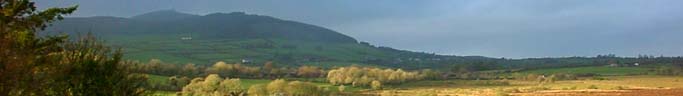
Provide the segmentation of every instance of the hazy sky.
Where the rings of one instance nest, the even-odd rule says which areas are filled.
[[[303,22],[329,28],[353,37],[361,41],[366,41],[376,45],[393,47],[399,49],[454,55],[477,55],[495,57],[520,58],[531,57],[592,56],[611,53],[621,56],[634,56],[640,54],[675,56],[683,56],[683,0],[38,0],[38,6],[62,6],[78,4],[80,9],[72,16],[82,17],[87,16],[107,16],[128,17],[152,11],[173,9],[182,12],[202,15],[219,12],[231,12],[240,11],[252,14],[267,15],[283,19]]]

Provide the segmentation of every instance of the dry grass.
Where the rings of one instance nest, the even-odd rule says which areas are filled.
[[[416,84],[405,84],[401,86],[395,86],[391,89],[365,92],[365,94],[377,95],[400,96],[413,96],[427,94],[423,96],[587,96],[670,96],[675,96],[683,94],[683,77],[657,76],[620,76],[616,77],[606,77],[610,80],[583,80],[561,81],[554,83],[539,84],[539,83],[524,81],[506,81],[510,84],[497,86],[493,85],[481,86],[466,84],[479,84],[477,83],[466,83],[469,82],[483,82],[481,81],[465,81],[461,80],[447,81],[433,81],[413,82]],[[493,80],[497,82],[501,80]]]

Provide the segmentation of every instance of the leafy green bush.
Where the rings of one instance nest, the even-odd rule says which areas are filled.
[[[145,84],[146,76],[131,73],[127,62],[121,62],[122,53],[118,50],[113,50],[99,42],[89,35],[85,37],[76,39],[70,38],[66,35],[56,36],[49,35],[45,36],[39,36],[37,32],[46,28],[50,22],[63,19],[63,15],[73,13],[78,7],[57,8],[37,9],[34,2],[27,0],[2,0],[0,3],[0,11],[2,11],[0,18],[0,61],[0,96],[93,96],[101,96],[105,95],[124,96],[131,96],[142,95],[146,91],[141,87]]]

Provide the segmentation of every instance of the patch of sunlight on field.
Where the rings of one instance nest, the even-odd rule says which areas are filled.
[[[611,85],[630,86],[634,87],[655,88],[683,88],[683,77],[662,76],[620,76],[618,77],[613,77],[609,78],[614,80],[594,81],[587,81],[590,83],[595,83],[607,85]]]
[[[531,81],[507,80],[456,80],[434,81],[425,81],[413,82],[399,85],[395,85],[383,90],[367,91],[363,94],[376,95],[403,96],[416,96],[420,95],[431,96],[437,95],[438,96],[485,96],[508,95],[521,95],[525,96],[529,95],[533,95],[539,92],[546,94],[552,95],[556,93],[569,94],[598,92],[596,93],[615,92],[622,92],[634,89],[670,89],[683,88],[683,77],[659,76],[612,76],[610,77],[605,77],[609,80],[575,80],[559,81],[552,83],[539,83]],[[501,82],[506,82],[507,84]]]

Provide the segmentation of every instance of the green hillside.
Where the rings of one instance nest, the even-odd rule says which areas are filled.
[[[62,32],[76,36],[90,32],[113,46],[123,48],[125,54],[124,58],[144,62],[153,59],[160,59],[165,62],[180,64],[191,63],[202,65],[212,64],[218,61],[225,61],[229,63],[241,63],[258,66],[268,61],[273,61],[280,66],[289,66],[312,65],[324,67],[344,66],[355,65],[400,68],[409,70],[426,68],[449,71],[457,64],[478,65],[473,67],[471,71],[513,69],[532,69],[585,66],[601,66],[611,62],[621,63],[664,64],[668,62],[652,62],[656,61],[668,61],[673,58],[642,59],[636,58],[623,58],[611,56],[583,57],[539,58],[516,59],[494,58],[479,56],[452,56],[429,53],[408,51],[373,45],[366,42],[361,42],[349,36],[318,26],[261,15],[247,14],[242,12],[224,13],[216,13],[205,15],[195,15],[166,10],[162,11],[152,12],[128,18],[100,16],[94,17],[76,17],[66,18],[62,21],[56,22],[41,33],[58,34]]]
[[[328,44],[317,42],[298,41],[278,39],[242,39],[238,40],[224,39],[195,39],[191,40],[140,40],[141,42],[130,41],[126,42],[120,42],[110,41],[114,45],[123,47],[128,59],[139,60],[143,61],[155,58],[170,62],[183,63],[187,62],[200,63],[212,63],[217,61],[236,62],[242,62],[241,60],[248,60],[259,64],[265,61],[277,61],[281,63],[302,64],[307,63],[338,62],[359,63],[363,61],[364,57],[374,57],[383,58],[392,53],[390,53],[379,50],[372,47],[355,44]]]
[[[88,17],[68,18],[55,24],[47,29],[45,33],[56,33],[65,32],[69,34],[84,34],[90,32],[113,46],[124,48],[125,58],[145,62],[151,59],[160,59],[165,62],[180,63],[211,64],[218,61],[225,61],[231,63],[245,63],[249,65],[259,65],[267,61],[274,61],[285,66],[314,65],[328,67],[353,65],[351,64],[370,66],[401,67],[415,68],[415,66],[401,66],[412,62],[403,59],[422,59],[426,61],[432,58],[444,57],[431,54],[398,50],[386,47],[378,47],[365,43],[359,42],[353,38],[325,28],[293,21],[283,20],[267,16],[247,14],[241,12],[208,14],[203,16],[181,13],[174,11],[166,10],[143,14],[129,18],[111,17]],[[419,67],[428,65],[415,65]]]

